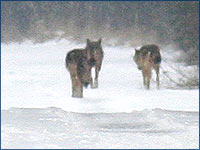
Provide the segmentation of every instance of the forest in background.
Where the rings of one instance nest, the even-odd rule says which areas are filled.
[[[190,1],[186,2],[176,1],[149,2],[139,1],[124,2],[120,1],[112,2],[101,1],[91,2],[61,1],[49,2],[29,1],[25,2],[13,1],[9,1],[5,2],[2,2],[1,9],[1,42],[5,43],[14,42],[22,42],[29,39],[35,43],[47,41],[56,38],[70,38],[76,41],[84,42],[86,38],[97,39],[101,36],[104,40],[104,44],[108,44],[112,41],[117,41],[116,43],[120,45],[129,42],[133,46],[137,46],[152,43],[157,43],[160,45],[166,45],[170,43],[174,43],[181,50],[188,54],[186,58],[188,65],[199,65],[199,1]]]

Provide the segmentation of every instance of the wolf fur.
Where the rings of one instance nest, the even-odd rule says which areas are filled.
[[[101,46],[101,38],[99,41],[93,42],[91,42],[88,38],[87,40],[87,44],[85,49],[75,49],[69,52],[66,57],[65,61],[66,67],[70,73],[70,75],[72,83],[72,97],[83,97],[83,86],[87,87],[90,83],[91,87],[95,87],[93,84],[93,80],[91,76],[91,68],[94,67],[95,67],[95,80],[98,87],[98,75],[101,68],[101,66],[103,57],[104,56],[100,57],[103,52]]]
[[[152,71],[154,69],[156,73],[157,88],[159,89],[160,86],[159,73],[160,68],[161,60],[160,48],[156,45],[152,44],[153,45],[145,45],[143,46],[139,49],[135,49],[135,54],[133,58],[135,62],[137,65],[138,69],[142,71],[143,79],[143,83],[146,89],[150,89],[150,83]]]
[[[95,78],[93,82],[93,77],[91,83],[91,88],[98,88],[98,81],[99,73],[101,69],[103,59],[104,55],[104,54],[101,44],[101,38],[97,41],[91,41],[88,39],[87,38],[87,43],[86,50],[87,48],[90,52],[90,56],[89,60],[90,60],[89,62],[92,68],[93,66],[95,69]]]

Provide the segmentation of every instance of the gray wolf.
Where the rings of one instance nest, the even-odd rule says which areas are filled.
[[[103,57],[103,51],[101,47],[101,39],[97,40],[99,41],[91,42],[88,38],[86,48],[82,49],[76,49],[69,51],[65,59],[65,63],[66,67],[70,73],[70,75],[72,83],[72,97],[77,97],[82,98],[83,96],[83,87],[88,87],[88,85],[91,85],[92,88],[98,86],[98,75],[101,68],[102,61]],[[91,68],[94,67],[95,67],[95,73],[96,71],[95,78],[95,84],[94,86],[93,80],[91,76]]]
[[[143,83],[146,89],[150,89],[150,83],[152,71],[154,69],[156,73],[157,88],[159,89],[160,85],[159,76],[159,72],[160,68],[161,60],[160,48],[156,45],[153,44],[149,45],[145,45],[143,46],[139,49],[135,49],[135,54],[133,58],[135,62],[137,65],[138,69],[142,71],[143,79]]]
[[[90,59],[89,57],[90,66],[95,68],[95,77],[94,82],[92,78],[91,84],[91,88],[98,88],[98,81],[99,73],[101,69],[103,59],[104,55],[104,54],[101,44],[101,38],[97,41],[89,41],[91,40],[87,39],[87,44],[86,49],[90,51]]]

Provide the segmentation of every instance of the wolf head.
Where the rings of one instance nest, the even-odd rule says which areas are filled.
[[[135,48],[135,54],[133,58],[134,60],[137,65],[138,69],[141,70],[142,68],[142,57],[143,57],[141,52],[140,49]]]

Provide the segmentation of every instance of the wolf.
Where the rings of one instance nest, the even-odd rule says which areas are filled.
[[[99,72],[100,72],[103,60],[104,54],[101,44],[102,39],[101,38],[97,41],[89,41],[91,40],[87,39],[87,44],[86,49],[89,50],[90,53],[89,58],[89,62],[91,67],[95,69],[95,77],[94,82],[92,77],[91,84],[91,88],[98,88],[98,82]]]
[[[102,50],[101,45],[101,39],[98,40],[100,41],[92,42],[88,39],[87,38],[87,43],[86,48],[82,49],[75,49],[68,52],[66,57],[65,59],[65,63],[66,67],[70,73],[70,75],[72,83],[72,97],[77,97],[82,98],[83,96],[83,87],[88,87],[88,85],[91,85],[93,88],[93,80],[91,74],[91,68],[97,66],[98,71],[100,70],[101,66],[101,65],[99,69],[99,64],[103,63],[97,59],[99,58],[98,55],[99,51]],[[98,75],[96,79],[98,84]],[[97,71],[96,75],[98,73]]]
[[[138,69],[142,71],[143,79],[143,83],[146,89],[150,89],[150,83],[152,71],[154,69],[156,73],[157,89],[161,88],[160,87],[159,72],[160,68],[161,60],[160,48],[157,45],[153,44],[145,45],[143,46],[139,49],[135,49],[135,54],[133,58],[135,62],[137,65]]]

